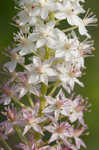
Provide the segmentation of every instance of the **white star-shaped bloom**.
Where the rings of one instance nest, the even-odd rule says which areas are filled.
[[[57,76],[57,73],[54,68],[51,67],[51,63],[53,62],[47,60],[45,61],[40,61],[42,60],[38,57],[34,56],[32,62],[33,60],[33,64],[27,65],[25,67],[30,73],[29,82],[33,83],[36,82],[42,82],[46,84],[47,85],[48,85],[49,77]]]
[[[74,8],[76,7],[72,6],[74,5],[69,2],[71,1],[64,1],[64,3],[62,4],[59,3],[58,6],[58,12],[56,12],[55,17],[60,20],[62,20],[67,19],[68,23],[73,26],[73,25],[78,26],[80,34],[82,35],[86,35],[87,37],[91,37],[90,36],[88,33],[87,29],[86,29],[82,19],[77,15],[82,12],[77,11],[79,10]]]
[[[69,138],[73,136],[73,128],[72,127],[69,123],[65,122],[60,123],[62,124],[54,123],[52,124],[54,125],[49,125],[44,127],[45,129],[51,133],[52,133],[52,135],[50,139],[49,138],[49,143],[54,142],[52,141],[57,141],[61,139],[62,139],[62,140],[65,144],[69,143],[67,140],[67,138]]]
[[[54,113],[56,121],[57,120],[59,119],[59,115],[61,114],[67,116],[68,115],[68,111],[67,107],[66,107],[68,103],[68,99],[66,98],[65,97],[62,91],[62,89],[57,96],[58,97],[54,98],[50,96],[46,96],[47,103],[48,105],[43,111],[43,113],[48,114]]]
[[[62,63],[64,64],[57,65],[57,68],[59,72],[58,77],[61,82],[62,86],[70,93],[70,91],[74,89],[74,87],[75,83],[76,83],[83,87],[83,83],[82,83],[78,80],[78,77],[82,76],[81,75],[81,71],[79,70],[75,70],[73,66],[69,63]]]

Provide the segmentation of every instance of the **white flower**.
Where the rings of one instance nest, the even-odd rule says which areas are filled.
[[[74,129],[74,137],[77,149],[80,149],[80,146],[84,146],[82,147],[86,148],[86,146],[84,142],[83,143],[82,139],[79,138],[83,133],[86,129],[87,128],[83,127],[80,129]]]
[[[93,15],[93,12],[89,12],[90,10],[89,8],[83,20],[85,26],[95,26],[98,20],[96,17],[96,15]]]
[[[27,13],[29,13],[29,15],[33,17],[38,16],[40,16],[42,20],[43,18],[44,20],[48,18],[49,13],[56,10],[56,5],[54,0],[29,0],[28,2],[26,1],[21,1],[20,6],[24,6],[25,8],[26,10],[27,8]]]
[[[20,27],[25,26],[28,24],[31,26],[36,25],[38,22],[39,18],[37,16],[36,17],[34,13],[31,17],[31,14],[30,16],[28,10],[24,10],[20,11],[17,15],[18,19],[16,19],[16,23],[20,25]],[[32,8],[32,7],[31,6],[31,8]]]
[[[38,115],[39,107],[39,103],[36,103],[34,108],[33,111],[30,111],[23,109],[23,120],[27,122],[26,123],[23,133],[24,136],[31,128],[35,129],[33,130],[43,135],[42,129],[41,128],[39,124],[40,123],[46,120],[46,117],[37,117]]]
[[[35,7],[33,12],[34,14],[36,10],[38,12],[38,16],[39,14],[41,18],[45,20],[46,19],[48,18],[49,13],[56,10],[56,6],[54,0],[36,0],[36,4],[33,6]]]
[[[33,40],[31,36],[33,35],[31,34],[29,34],[28,37],[25,37],[23,32],[21,30],[14,38],[14,40],[18,42],[15,48],[14,47],[14,51],[19,52],[20,55],[23,56],[29,54],[34,52],[32,51],[36,51],[36,48]]]
[[[73,0],[67,0],[70,1],[75,9],[79,11],[77,12],[84,13],[85,13],[85,10],[84,10],[82,5],[80,5],[80,2],[85,2],[85,0],[75,0],[77,1]],[[66,0],[64,0],[64,1],[65,1]]]
[[[35,0],[20,0],[19,3],[20,6],[29,6],[29,5],[34,3]]]
[[[2,87],[3,93],[0,97],[0,104],[2,104],[7,105],[11,103],[11,99],[14,97],[15,99],[16,93],[15,94],[16,86],[11,86],[7,83],[8,84],[4,84]]]
[[[43,111],[43,113],[48,114],[54,113],[56,121],[57,120],[59,119],[59,117],[60,114],[67,116],[67,111],[66,106],[68,102],[68,99],[65,98],[63,93],[62,90],[61,90],[57,96],[56,98],[50,97],[51,96],[46,96],[47,103],[48,105]]]
[[[52,133],[52,135],[50,139],[49,138],[49,143],[54,142],[52,141],[57,141],[61,139],[62,139],[62,141],[66,144],[70,143],[67,141],[67,138],[69,138],[73,136],[73,130],[72,126],[68,123],[67,122],[63,122],[60,124],[53,123],[53,127],[52,125],[50,125],[43,127],[50,132]]]
[[[75,59],[79,56],[77,56],[79,52],[78,49],[79,43],[78,39],[74,38],[68,38],[63,32],[59,31],[58,30],[59,34],[58,32],[59,36],[59,41],[60,41],[57,47],[56,48],[55,57],[58,58],[62,58],[62,56],[65,60],[65,61],[73,63],[71,62],[74,61],[74,59],[77,60]]]
[[[38,82],[35,81],[36,79],[34,81],[30,82],[30,78],[29,80],[30,75],[28,73],[25,73],[21,74],[18,78],[18,82],[16,86],[17,87],[15,93],[16,91],[17,97],[18,99],[22,98],[24,96],[29,92],[32,94],[39,96],[40,94],[40,89],[39,91],[40,87],[40,84],[39,86]],[[36,78],[36,76],[34,77]]]
[[[73,5],[69,2],[71,1],[66,1],[64,0],[63,6],[62,4],[58,4],[58,12],[56,12],[55,17],[60,20],[67,19],[68,23],[73,26],[74,25],[78,26],[79,27],[79,31],[81,35],[85,35],[89,37],[91,36],[88,34],[82,19],[78,16],[80,12],[79,11],[77,8],[76,10],[74,6],[73,8]]]
[[[73,94],[70,98],[66,98],[65,91],[69,93],[74,90],[75,83],[76,83],[83,87],[83,83],[79,81],[78,77],[81,77],[83,73],[82,71],[85,67],[85,57],[89,56],[94,49],[93,45],[93,41],[89,41],[90,36],[88,33],[87,26],[92,25],[94,26],[97,20],[95,16],[91,13],[85,11],[83,4],[86,0],[17,0],[19,13],[12,20],[16,22],[15,26],[19,28],[19,30],[14,36],[14,40],[16,45],[11,52],[9,50],[7,56],[10,52],[10,61],[4,65],[4,71],[8,71],[6,72],[13,76],[2,88],[4,93],[0,97],[0,104],[9,105],[13,101],[23,107],[18,111],[5,108],[6,112],[3,112],[7,119],[8,120],[0,123],[1,131],[0,129],[0,134],[2,137],[4,132],[5,136],[14,131],[14,127],[18,125],[20,128],[19,133],[22,128],[23,137],[26,137],[28,141],[24,141],[25,139],[23,138],[22,143],[17,144],[17,148],[25,150],[79,150],[82,145],[85,149],[86,147],[84,143],[80,138],[87,127],[84,121],[84,112],[87,111],[90,106],[85,98],[85,100],[80,96],[74,97]],[[87,37],[84,41],[80,41],[80,40],[73,30],[78,29],[79,33]],[[24,99],[23,96],[27,96],[30,104],[34,107],[29,107],[23,102],[18,100]],[[69,28],[64,27],[67,24],[69,24]],[[30,103],[33,97],[33,105]],[[39,136],[35,136],[37,132]],[[82,16],[85,12],[85,17]],[[47,131],[49,132],[47,138]],[[64,90],[64,93],[61,91]],[[69,32],[69,34],[65,33]]]
[[[17,64],[24,64],[24,57],[23,57],[16,53],[14,49],[10,52],[10,53],[9,57],[12,59],[8,62],[4,64],[4,68],[2,69],[9,71],[10,73],[15,71]]]
[[[82,84],[77,78],[81,76],[81,74],[80,70],[75,70],[75,68],[69,63],[64,63],[59,65],[58,64],[57,69],[60,73],[58,75],[59,80],[62,82],[63,83],[61,83],[64,88],[69,92],[74,89],[75,82],[76,83],[77,83],[81,86],[83,86],[83,82]]]
[[[33,83],[36,82],[42,82],[46,84],[47,85],[48,85],[49,77],[52,77],[57,75],[56,71],[51,67],[51,62],[47,60],[48,61],[44,61],[42,62],[40,58],[35,56],[33,58],[33,64],[31,64],[24,67],[31,73],[29,80],[29,82]]]
[[[39,48],[44,46],[48,46],[50,48],[54,47],[53,46],[54,41],[55,43],[56,35],[54,34],[54,30],[55,22],[54,21],[52,22],[48,22],[46,25],[42,24],[44,25],[39,24],[37,25],[34,31],[35,32],[31,34],[31,39],[34,41],[38,41],[36,43],[36,47]]]
[[[84,101],[82,97],[78,96],[76,98],[72,100],[73,99],[68,100],[68,102],[66,108],[68,110],[68,114],[67,112],[70,121],[73,123],[74,122],[77,120],[79,120],[80,123],[85,126],[84,119],[83,118],[83,114],[84,116],[83,112],[85,108],[85,104],[84,106],[83,101]]]

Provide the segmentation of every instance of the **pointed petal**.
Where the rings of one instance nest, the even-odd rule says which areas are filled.
[[[54,107],[53,106],[49,106],[43,110],[43,113],[50,113],[54,111]]]
[[[48,11],[47,7],[43,8],[42,8],[41,12],[40,16],[41,14],[41,18],[45,20],[48,16]]]
[[[46,126],[43,128],[52,133],[53,133],[55,129],[55,127],[54,127],[50,125],[48,126]]]
[[[40,126],[36,124],[33,124],[32,126],[35,131],[42,134],[43,135],[44,135]]]
[[[36,47],[39,48],[43,47],[46,43],[46,40],[44,39],[39,39],[36,44]]]
[[[42,74],[40,77],[40,81],[44,83],[46,85],[48,85],[48,76],[46,74]]]
[[[57,133],[54,133],[51,137],[49,141],[49,143],[53,142],[53,141],[57,140],[58,137]]]
[[[24,135],[28,132],[31,127],[32,126],[26,125],[24,129],[23,134]]]

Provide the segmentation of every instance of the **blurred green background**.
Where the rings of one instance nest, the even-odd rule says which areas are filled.
[[[91,113],[87,113],[85,117],[86,121],[86,122],[88,125],[90,133],[88,137],[86,135],[85,139],[84,139],[87,145],[87,150],[99,150],[99,30],[98,26],[96,27],[89,27],[89,31],[90,31],[92,35],[92,39],[95,40],[95,46],[96,50],[94,53],[95,57],[91,57],[87,59],[86,60],[86,64],[87,68],[86,70],[86,74],[82,79],[85,85],[85,88],[78,88],[77,86],[76,92],[79,93],[85,97],[89,97],[89,101],[92,105],[92,111]],[[9,47],[7,46],[13,44],[13,32],[15,32],[17,30],[12,26],[9,24],[12,22],[12,18],[15,14],[16,13],[14,9],[15,5],[13,0],[0,0],[0,73],[3,63],[7,61],[6,57],[2,54],[4,50],[4,48]],[[92,8],[92,10],[97,16],[98,19],[99,13],[99,0],[87,0],[85,8]],[[4,79],[4,75],[0,74],[0,84]]]

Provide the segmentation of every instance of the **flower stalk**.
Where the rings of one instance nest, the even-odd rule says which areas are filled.
[[[10,59],[3,67],[4,71],[10,75],[11,75],[11,79],[5,82],[5,83],[2,87],[2,94],[0,98],[0,104],[4,105],[4,113],[6,120],[0,123],[0,135],[2,129],[2,135],[0,138],[4,146],[7,150],[11,150],[11,149],[5,140],[5,136],[9,137],[9,134],[13,134],[13,130],[17,134],[20,141],[16,146],[15,142],[14,145],[17,149],[28,150],[74,150],[78,150],[82,147],[86,148],[85,144],[81,138],[85,133],[87,129],[87,126],[84,119],[85,111],[89,111],[90,104],[88,104],[88,100],[79,95],[73,94],[75,89],[75,84],[77,84],[84,88],[84,84],[80,81],[80,77],[83,75],[83,71],[86,67],[85,66],[85,58],[91,55],[94,48],[94,43],[90,39],[91,37],[86,26],[93,25],[93,23],[96,23],[96,17],[91,15],[86,15],[86,11],[83,6],[84,0],[76,0],[74,3],[73,0],[19,0],[17,3],[19,12],[17,14],[14,19],[19,30],[14,35],[15,47],[8,49],[7,55]],[[59,28],[64,20],[71,26],[69,28],[65,26],[63,30]],[[83,42],[81,36],[85,37],[85,40]],[[66,97],[67,94],[72,95]],[[19,64],[22,68],[20,70]]]

